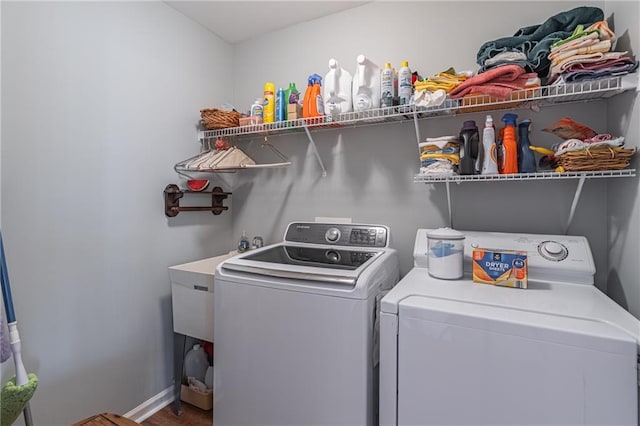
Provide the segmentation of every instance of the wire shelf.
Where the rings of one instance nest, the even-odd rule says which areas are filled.
[[[535,180],[546,180],[569,179],[592,178],[632,177],[636,176],[636,169],[625,169],[623,170],[595,171],[569,172],[564,172],[560,173],[551,171],[545,172],[516,174],[494,175],[436,175],[418,174],[414,176],[414,182],[419,183],[427,183],[450,182],[458,183],[476,181],[512,181]]]
[[[397,106],[374,109],[361,112],[352,112],[331,116],[316,117],[262,124],[247,125],[216,130],[206,130],[199,132],[199,140],[233,136],[245,136],[258,135],[262,136],[275,135],[304,131],[304,129],[326,129],[369,124],[430,118],[495,109],[534,106],[607,98],[627,90],[633,89],[637,84],[637,76],[632,82],[624,84],[623,78],[628,76],[616,76],[601,79],[558,85],[545,86],[514,91],[507,100],[497,100],[488,96],[479,96],[462,99],[446,99],[442,105],[433,107]],[[630,74],[631,78],[636,74]]]

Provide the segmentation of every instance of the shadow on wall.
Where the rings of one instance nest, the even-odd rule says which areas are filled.
[[[624,290],[624,288],[616,270],[610,270],[607,280],[607,295],[626,310],[628,311],[629,307],[627,299]]]

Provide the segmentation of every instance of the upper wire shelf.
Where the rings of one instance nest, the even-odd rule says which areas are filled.
[[[533,173],[511,174],[489,175],[438,175],[418,174],[414,176],[414,182],[419,183],[453,182],[457,183],[473,181],[510,181],[564,179],[597,178],[624,177],[632,177],[636,176],[636,169],[624,169],[622,170],[594,171],[568,172],[560,172],[549,171]]]
[[[199,140],[233,136],[272,135],[303,131],[307,129],[338,128],[345,126],[400,121],[428,118],[490,110],[541,106],[546,104],[565,103],[595,99],[607,98],[636,87],[638,77],[635,73],[622,76],[617,76],[595,80],[525,89],[514,91],[507,100],[496,100],[488,96],[479,96],[463,99],[446,99],[442,105],[433,107],[397,106],[374,109],[361,112],[351,112],[330,116],[307,118],[263,124],[248,125],[214,130],[204,130],[199,132]]]

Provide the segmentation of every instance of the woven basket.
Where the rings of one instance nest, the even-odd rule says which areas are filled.
[[[200,110],[202,123],[206,129],[211,130],[220,129],[239,126],[240,113],[235,111],[223,110],[215,108],[208,108]]]
[[[628,168],[631,156],[635,153],[635,149],[627,148],[615,148],[608,146],[602,146],[578,151],[572,151],[556,156],[557,165],[561,166],[567,171],[589,171],[618,170]]]

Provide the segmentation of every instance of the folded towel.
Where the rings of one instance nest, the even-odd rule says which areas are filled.
[[[493,68],[468,79],[450,92],[449,96],[454,99],[461,98],[465,95],[471,93],[480,93],[493,96],[497,99],[507,99],[513,90],[524,89],[529,79],[539,77],[534,73],[526,73],[523,67],[515,65],[506,65],[495,68]]]
[[[559,75],[573,65],[581,63],[595,63],[614,59],[618,59],[626,55],[628,52],[625,51],[621,52],[599,52],[575,55],[567,58],[561,61],[557,64],[551,67],[548,82],[550,83],[554,83]]]
[[[596,43],[575,48],[561,51],[554,54],[550,54],[550,58],[552,62],[552,68],[564,60],[573,56],[578,55],[588,54],[590,53],[607,52],[611,49],[611,40],[604,40]]]
[[[596,44],[601,41],[598,37],[596,32],[594,32],[557,47],[551,49],[549,56],[549,59],[553,60],[553,58],[559,56],[561,53],[577,48]]]

